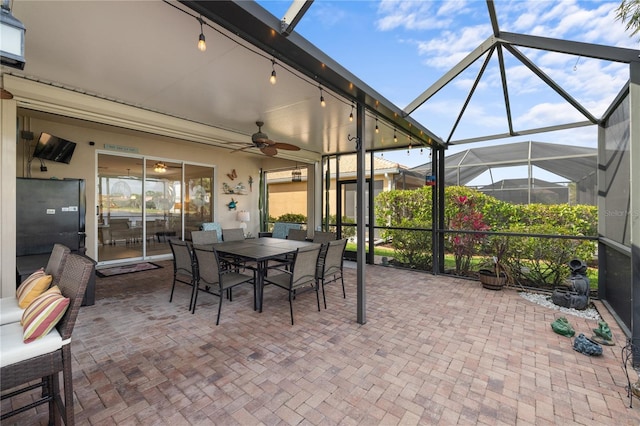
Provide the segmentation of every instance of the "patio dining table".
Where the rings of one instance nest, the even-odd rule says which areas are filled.
[[[285,255],[293,253],[299,248],[319,244],[310,242],[291,240],[266,237],[247,239],[240,241],[219,242],[214,245],[219,254],[226,256],[235,257],[256,263],[256,301],[257,309],[262,313],[262,307],[264,280],[269,260],[282,259]]]

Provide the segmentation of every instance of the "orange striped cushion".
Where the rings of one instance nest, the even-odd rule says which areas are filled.
[[[40,295],[46,290],[47,290],[52,280],[52,276],[45,274],[44,270],[40,269],[32,274],[22,282],[16,291],[16,297],[18,300],[18,304],[20,308],[25,309],[36,297]]]
[[[70,299],[63,296],[56,285],[39,296],[26,308],[23,314],[21,322],[23,326],[23,341],[27,343],[31,342],[49,333],[54,326],[58,323],[65,313],[69,305]]]

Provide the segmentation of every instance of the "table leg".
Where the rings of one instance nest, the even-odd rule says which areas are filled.
[[[266,262],[261,261],[257,263],[257,274],[256,279],[257,295],[257,299],[258,310],[261,314],[262,310],[263,300],[264,276],[265,266]]]

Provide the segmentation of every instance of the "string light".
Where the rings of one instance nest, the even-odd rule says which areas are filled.
[[[395,127],[394,130],[393,139],[394,143],[397,143],[398,139],[397,138],[396,131]]]
[[[269,80],[272,85],[275,85],[276,83],[276,78],[275,63],[275,59],[272,59],[272,70],[271,75]]]
[[[375,133],[378,134],[379,132],[378,120],[377,116],[375,120],[376,122],[375,129]]]
[[[203,31],[203,26],[204,22],[202,18],[202,16],[201,15],[198,19],[199,23],[200,23],[201,31],[197,45],[198,49],[203,52],[206,51],[206,46],[205,37]]]
[[[323,90],[321,86],[319,86],[320,94],[320,103],[323,108],[326,106],[326,102],[325,102],[323,94]]]
[[[354,107],[353,102],[351,106],[351,111],[349,117],[349,121],[352,122],[353,120],[353,111]]]

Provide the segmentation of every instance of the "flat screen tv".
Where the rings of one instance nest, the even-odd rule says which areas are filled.
[[[76,146],[76,143],[43,132],[40,136],[34,151],[33,157],[51,161],[69,164],[70,161]]]

